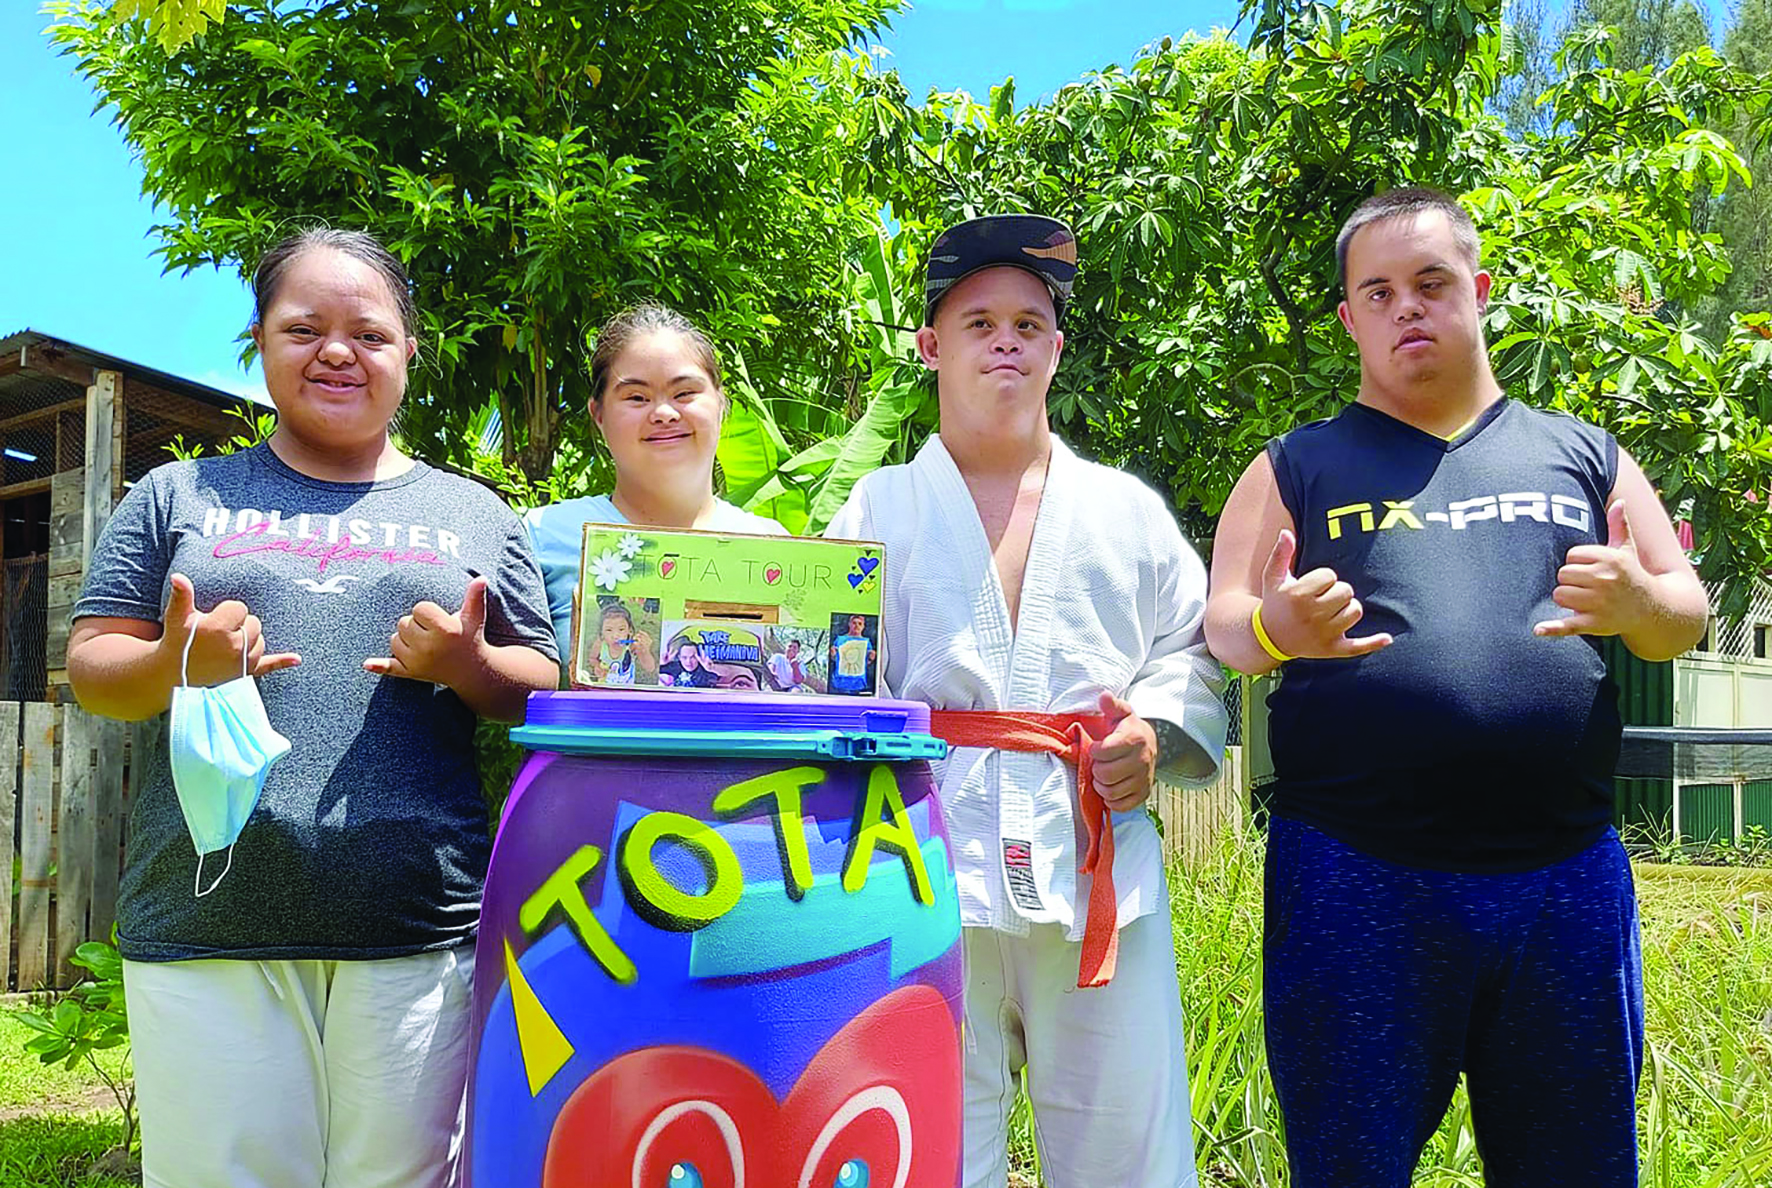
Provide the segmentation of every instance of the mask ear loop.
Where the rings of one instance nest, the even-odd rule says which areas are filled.
[[[180,686],[189,686],[188,673],[188,658],[195,639],[196,632],[193,630],[188,636],[182,651],[181,660]]]
[[[195,639],[196,632],[194,630],[188,637],[181,656],[180,686],[188,686],[188,658]],[[242,636],[242,680],[249,675],[249,649],[243,631]]]
[[[205,855],[199,854],[199,859],[193,887],[195,898],[200,899],[213,892],[230,871],[235,846],[231,844],[228,848],[227,862],[224,869],[210,885],[206,890],[202,888],[201,879],[202,869]]]

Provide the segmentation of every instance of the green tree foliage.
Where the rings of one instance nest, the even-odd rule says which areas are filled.
[[[1513,135],[1522,136],[1528,132],[1542,134],[1550,131],[1550,112],[1538,100],[1556,79],[1555,58],[1566,30],[1566,21],[1557,18],[1548,0],[1509,0],[1504,9],[1503,53],[1508,64],[1492,106]]]
[[[804,371],[839,372],[847,367],[845,251],[871,232],[876,209],[865,186],[843,183],[856,158],[845,150],[867,73],[842,55],[880,22],[893,0],[667,0],[615,7],[598,0],[481,0],[472,4],[243,1],[169,57],[142,23],[92,0],[62,0],[51,35],[76,61],[143,161],[146,191],[172,215],[159,232],[168,267],[239,266],[304,218],[373,229],[407,261],[424,316],[423,357],[402,424],[407,442],[430,455],[465,462],[494,407],[502,427],[502,465],[533,484],[555,474],[557,446],[570,484],[584,479],[587,336],[615,309],[647,295],[669,300],[699,316],[746,359],[760,384]]]
[[[886,0],[656,4],[643,10],[497,0],[454,15],[421,3],[295,5],[256,0],[170,58],[95,5],[75,5],[58,32],[144,157],[150,191],[175,214],[162,234],[173,266],[244,260],[297,214],[340,216],[382,231],[414,264],[436,369],[419,391],[407,431],[434,454],[543,481],[541,495],[581,472],[584,332],[613,306],[660,293],[706,316],[734,361],[736,404],[719,455],[729,495],[798,529],[821,527],[861,472],[904,456],[934,422],[933,392],[911,353],[920,259],[941,224],[992,209],[1046,210],[1078,228],[1084,258],[1052,406],[1064,433],[1090,453],[1147,475],[1205,537],[1235,478],[1268,437],[1338,408],[1358,391],[1357,357],[1336,320],[1332,234],[1358,201],[1381,188],[1424,181],[1463,194],[1477,216],[1497,285],[1487,324],[1502,381],[1521,400],[1574,412],[1614,430],[1698,533],[1705,576],[1722,580],[1765,568],[1771,555],[1772,321],[1763,313],[1726,314],[1706,333],[1691,315],[1729,276],[1728,246],[1706,217],[1748,180],[1741,151],[1715,128],[1764,133],[1772,82],[1700,46],[1680,55],[1645,37],[1662,66],[1620,66],[1618,34],[1586,26],[1563,41],[1539,100],[1541,128],[1512,134],[1494,109],[1516,52],[1503,28],[1501,0],[1251,0],[1250,39],[1168,39],[1037,104],[1017,106],[1011,80],[984,100],[939,92],[913,107],[897,80],[848,50]],[[492,394],[505,428],[504,457],[487,457]]]
[[[1509,0],[1505,41],[1510,66],[1492,106],[1517,138],[1551,131],[1552,109],[1539,101],[1562,76],[1557,62],[1561,49],[1575,37],[1589,39],[1601,28],[1610,29],[1611,63],[1623,70],[1667,69],[1679,56],[1710,45],[1710,33],[1703,11],[1690,0],[1580,0],[1558,15],[1546,0]],[[1688,310],[1713,339],[1729,336],[1732,315],[1772,307],[1772,202],[1765,187],[1734,186],[1721,195],[1699,200],[1699,226],[1722,235],[1730,261],[1730,274],[1715,291],[1695,300]],[[1743,73],[1764,77],[1772,67],[1767,38],[1772,35],[1772,5],[1766,0],[1736,0],[1719,47],[1727,60]],[[1757,133],[1750,118],[1739,114],[1731,123],[1714,127],[1737,147],[1757,181],[1772,163],[1763,133]]]
[[[225,13],[226,0],[113,0],[112,13],[118,20],[141,20],[161,47],[169,52],[178,49],[202,33],[212,21],[220,21]]]
[[[1728,246],[1702,223],[1706,206],[1749,180],[1745,164],[1730,142],[1709,128],[1765,119],[1772,79],[1742,73],[1705,46],[1678,58],[1664,71],[1619,71],[1609,63],[1611,39],[1600,29],[1573,36],[1563,53],[1564,79],[1548,95],[1562,134],[1509,149],[1516,167],[1470,195],[1490,240],[1491,264],[1505,280],[1487,324],[1503,382],[1532,399],[1606,425],[1641,462],[1672,510],[1693,520],[1703,575],[1727,583],[1727,612],[1739,612],[1753,576],[1772,563],[1772,518],[1766,514],[1772,452],[1772,318],[1763,311],[1729,316],[1721,335],[1708,336],[1686,311],[1722,283],[1729,271]]]
[[[1737,71],[1703,48],[1658,71],[1617,69],[1604,31],[1587,31],[1568,47],[1547,101],[1555,133],[1517,141],[1488,110],[1501,76],[1500,5],[1493,0],[1360,0],[1335,7],[1278,3],[1261,10],[1250,48],[1219,38],[1160,42],[1132,63],[1061,89],[1048,103],[1016,109],[1009,84],[980,104],[963,95],[935,95],[898,130],[903,173],[893,210],[914,259],[940,223],[992,207],[1051,211],[1078,228],[1083,261],[1052,406],[1067,435],[1095,455],[1140,472],[1168,491],[1202,537],[1244,466],[1268,438],[1308,418],[1330,415],[1358,391],[1357,357],[1335,317],[1333,232],[1359,200],[1379,189],[1421,181],[1467,195],[1486,237],[1486,262],[1499,279],[1487,326],[1503,382],[1519,399],[1576,413],[1613,429],[1659,485],[1668,504],[1697,523],[1706,576],[1723,579],[1763,568],[1772,552],[1765,501],[1772,458],[1772,322],[1762,315],[1735,319],[1719,341],[1669,312],[1716,288],[1728,271],[1723,242],[1693,221],[1702,201],[1746,180],[1741,157],[1728,141],[1705,129],[1735,118],[1764,119],[1769,81]]]
[[[1681,55],[1710,44],[1709,28],[1702,10],[1691,0],[1574,0],[1569,16],[1566,34],[1603,26],[1613,31],[1613,62],[1624,70],[1665,68]]]
[[[90,941],[80,944],[70,961],[90,975],[66,993],[46,1001],[36,1009],[14,1016],[35,1033],[24,1048],[45,1064],[61,1064],[70,1071],[83,1062],[100,1078],[115,1100],[123,1116],[121,1151],[127,1157],[138,1133],[135,1087],[127,1059],[117,1071],[97,1059],[96,1053],[129,1045],[129,1024],[121,958],[115,946],[115,927],[110,942]]]
[[[1743,150],[1756,183],[1752,189],[1733,188],[1723,197],[1713,223],[1728,246],[1733,269],[1706,311],[1707,326],[1724,323],[1731,311],[1772,309],[1772,144],[1764,127],[1756,132],[1749,119],[1739,117],[1725,131]],[[1738,0],[1722,44],[1724,57],[1740,69],[1764,77],[1772,74],[1772,0]]]

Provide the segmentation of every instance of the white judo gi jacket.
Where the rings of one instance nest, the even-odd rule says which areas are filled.
[[[1206,651],[1203,623],[1207,586],[1205,570],[1158,494],[1129,475],[1080,459],[1056,439],[1027,558],[1018,623],[1013,625],[984,529],[964,479],[937,434],[908,463],[865,475],[827,529],[828,536],[882,541],[886,548],[881,639],[883,685],[891,695],[945,709],[1094,714],[1102,691],[1123,696],[1139,716],[1173,721],[1206,755],[1189,771],[1163,773],[1181,783],[1210,783],[1223,754],[1228,718],[1221,696],[1223,672]],[[1082,938],[1091,880],[1076,869],[1082,837],[1074,770],[1057,755],[956,747],[935,769],[952,841],[963,925],[1026,934],[1029,923],[1059,923],[1073,942]],[[1114,814],[1116,927],[1164,908],[1160,837],[1144,809]]]

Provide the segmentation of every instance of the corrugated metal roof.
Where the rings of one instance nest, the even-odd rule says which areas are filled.
[[[0,339],[0,358],[40,348],[52,348],[94,369],[118,371],[170,393],[184,396],[221,410],[259,407],[253,400],[202,383],[146,366],[54,336],[27,328]]]

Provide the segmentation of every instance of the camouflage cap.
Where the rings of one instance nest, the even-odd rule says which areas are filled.
[[[938,302],[955,284],[973,273],[995,265],[1023,268],[1043,281],[1053,296],[1056,318],[1061,322],[1077,271],[1078,256],[1075,236],[1063,222],[1049,217],[1024,214],[1005,214],[980,217],[950,227],[939,236],[930,251],[925,278],[925,324],[932,324]]]

